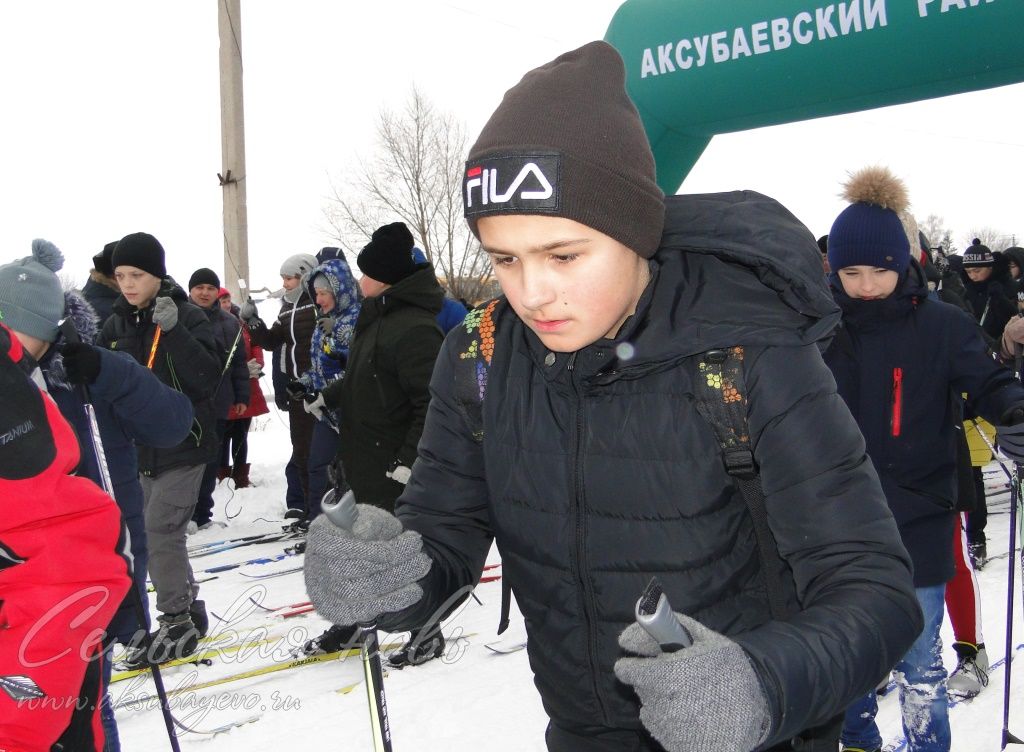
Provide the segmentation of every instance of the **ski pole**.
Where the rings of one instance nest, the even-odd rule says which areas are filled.
[[[1013,560],[1013,555],[1016,545],[1016,537],[1017,509],[1020,498],[1020,464],[1016,463],[1016,476],[1011,484],[1009,544],[1010,558],[1008,565],[1007,617],[1005,653],[1006,669],[1004,677],[1004,685],[1003,720],[1001,750],[1009,744],[1024,744],[1023,742],[1009,731],[1009,714],[1010,710],[1013,633],[1014,583],[1015,574]]]
[[[371,722],[371,729],[375,752],[392,752],[392,739],[384,687],[376,620],[357,624],[360,630],[361,656],[363,664]],[[327,491],[322,500],[321,505],[323,512],[332,523],[351,533],[358,516],[354,494],[349,490],[336,502],[336,488]]]
[[[84,409],[89,425],[91,443],[99,472],[102,488],[116,504],[116,500],[95,411],[87,384],[80,385]],[[130,591],[133,608],[139,627],[145,632],[144,643],[147,656],[150,652],[152,637],[148,630],[146,612],[135,578],[135,562],[130,552],[130,533],[122,515],[121,524],[124,531],[131,579]],[[158,666],[153,663],[151,670],[171,748],[175,752],[181,752],[174,729],[175,720],[171,714],[168,698]],[[58,325],[67,342],[81,343],[81,339],[70,318],[66,318]],[[150,358],[150,367],[155,353],[160,331],[158,327]]]

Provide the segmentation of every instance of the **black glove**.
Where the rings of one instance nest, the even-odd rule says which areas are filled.
[[[328,315],[329,316],[324,316],[318,319],[317,323],[324,335],[329,337],[333,335],[333,331],[336,323],[335,317]]]
[[[292,400],[302,400],[309,392],[307,387],[301,380],[293,379],[288,382],[286,389],[289,396]]]
[[[94,384],[101,370],[101,354],[97,348],[89,344],[78,342],[65,343],[61,350],[66,377],[71,384]]]
[[[1015,407],[1004,416],[1004,424],[996,426],[996,440],[1002,453],[1015,462],[1024,462],[1024,407]]]
[[[267,328],[265,322],[258,317],[246,321],[246,324],[250,332],[253,333],[266,332]]]

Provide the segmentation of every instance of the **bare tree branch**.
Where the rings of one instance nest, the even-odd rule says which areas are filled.
[[[429,101],[414,88],[400,114],[383,108],[379,113],[376,131],[377,148],[368,160],[362,161],[338,184],[333,181],[323,212],[328,225],[327,232],[351,253],[362,247],[376,227],[397,220],[405,222],[453,296],[476,302],[494,295],[490,262],[469,230],[462,216],[462,180],[467,143],[464,127],[447,114],[438,112]]]

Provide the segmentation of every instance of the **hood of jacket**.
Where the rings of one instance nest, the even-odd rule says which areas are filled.
[[[865,328],[872,328],[885,325],[910,312],[922,302],[927,300],[929,292],[926,273],[915,259],[911,259],[908,269],[899,281],[893,293],[881,300],[864,300],[853,298],[846,294],[837,272],[831,273],[828,278],[834,298],[842,310],[843,323]]]
[[[318,275],[322,275],[328,280],[335,298],[335,306],[333,312],[336,316],[354,305],[358,308],[359,289],[347,261],[342,257],[326,260],[313,270],[304,281],[305,289],[311,300],[316,301],[316,292],[313,282]]]
[[[64,295],[65,304],[64,311],[65,317],[70,320],[81,342],[94,343],[100,329],[98,318],[91,305],[76,291],[66,291]],[[42,365],[47,372],[47,380],[51,388],[71,390],[72,388],[67,379],[59,346],[67,342],[63,332],[59,332],[57,340],[49,349],[43,359]]]
[[[798,346],[821,342],[831,335],[841,314],[829,292],[814,235],[793,215],[775,200],[750,190],[736,192],[671,196],[666,198],[666,221],[661,246],[650,263],[652,278],[641,297],[634,315],[627,319],[615,340],[601,340],[594,346],[612,351],[610,369],[617,377],[628,378],[675,365],[680,359],[713,349],[742,345]],[[536,335],[529,333],[530,345],[541,359],[547,354]],[[571,356],[555,354],[559,361],[568,362]],[[547,369],[553,375],[561,369]]]
[[[404,307],[417,307],[425,310],[435,317],[440,312],[444,298],[444,292],[437,280],[432,265],[427,262],[416,265],[416,270],[406,278],[387,288],[382,294],[362,301],[363,313],[359,319],[358,328],[361,328],[392,310]]]
[[[96,294],[102,294],[113,298],[120,295],[120,289],[117,283],[113,278],[109,277],[94,269],[89,271],[89,279],[85,285],[91,286]]]

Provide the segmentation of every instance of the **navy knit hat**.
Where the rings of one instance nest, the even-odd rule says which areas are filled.
[[[212,270],[208,268],[201,268],[194,271],[189,280],[188,285],[189,290],[201,284],[207,284],[220,289],[220,281],[218,275]]]
[[[65,299],[61,283],[56,274],[63,266],[64,258],[59,249],[47,240],[37,239],[32,241],[32,255],[0,266],[0,320],[11,329],[47,342],[54,342],[58,335],[58,323],[64,317]]]
[[[161,279],[167,275],[165,264],[165,253],[163,247],[155,237],[147,233],[137,232],[125,236],[118,242],[113,251],[111,259],[112,266],[115,270],[119,266],[133,266]]]
[[[403,222],[396,222],[380,227],[374,231],[369,242],[358,255],[357,264],[362,273],[372,279],[388,285],[395,284],[413,273],[416,268],[412,253],[414,242],[412,234]]]
[[[974,238],[970,247],[966,249],[963,255],[962,264],[963,268],[992,267],[995,263],[995,257],[989,248],[981,243],[980,239]]]
[[[910,261],[910,244],[900,215],[907,210],[908,202],[905,185],[885,167],[868,167],[852,175],[844,187],[843,197],[851,203],[835,220],[828,235],[828,259],[831,270],[835,272],[845,267],[860,265],[886,269],[900,273],[906,270]]]

